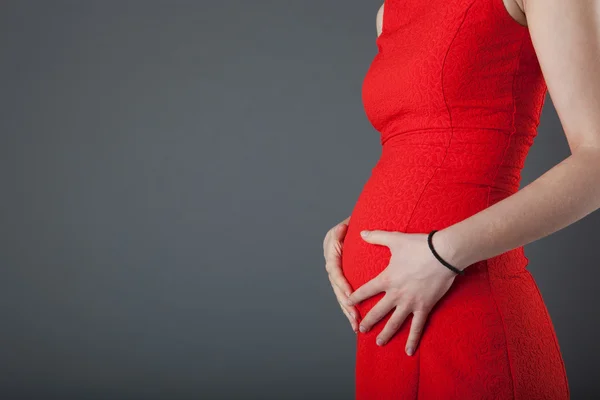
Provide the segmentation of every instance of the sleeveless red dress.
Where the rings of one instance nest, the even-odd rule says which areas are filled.
[[[342,251],[342,269],[352,287],[356,289],[379,274],[388,264],[391,253],[388,247],[366,243],[358,234],[362,229],[425,233],[450,226],[515,193],[519,188],[524,161],[535,137],[547,89],[527,28],[511,18],[501,0],[385,0],[382,34],[376,39],[378,51],[363,80],[362,97],[366,115],[379,134],[383,150],[353,209]],[[357,334],[355,390],[357,400],[542,399],[569,399],[567,376],[554,328],[537,285],[527,268],[528,262],[522,246],[505,253],[469,266],[432,310],[414,355],[410,357],[404,352],[413,315],[408,317],[394,337],[382,347],[376,345],[376,338],[390,317],[391,312],[368,332]],[[381,293],[358,304],[358,312],[363,317],[385,294]]]

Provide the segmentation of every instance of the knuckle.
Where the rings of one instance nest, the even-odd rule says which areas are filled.
[[[431,307],[424,301],[420,299],[416,299],[412,307],[413,313],[420,314],[419,316],[424,316],[425,318],[428,314]]]
[[[384,287],[386,287],[386,288],[391,286],[392,280],[390,275],[386,273],[382,273],[379,277],[380,284]]]
[[[403,297],[402,292],[400,289],[396,288],[392,288],[387,291],[387,293],[393,301],[396,301]],[[406,302],[406,300],[404,297],[403,302]]]
[[[325,264],[325,268],[331,275],[337,269],[337,265],[336,261],[329,259],[327,259]]]
[[[419,300],[412,295],[408,295],[403,296],[403,301],[408,309],[413,310],[414,310],[419,302]]]

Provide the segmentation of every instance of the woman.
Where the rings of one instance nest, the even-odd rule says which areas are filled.
[[[553,326],[540,292],[528,268],[522,246],[566,227],[600,207],[600,6],[599,0],[570,2],[563,0],[386,0],[377,14],[378,51],[363,81],[362,96],[367,117],[381,135],[382,152],[350,215],[327,233],[324,242],[326,266],[336,297],[357,334],[356,400],[411,399],[569,399],[569,390],[566,372]],[[519,191],[520,173],[536,132],[547,91],[552,97],[573,154]]]

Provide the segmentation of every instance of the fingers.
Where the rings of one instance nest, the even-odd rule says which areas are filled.
[[[333,277],[333,281],[342,291],[348,295],[351,293],[352,289],[343,275],[341,267],[341,262],[343,242],[344,237],[347,230],[347,225],[343,224],[339,224],[328,233],[329,238],[327,238],[324,244],[325,268],[329,275]]]
[[[339,225],[335,228],[346,227],[337,231],[326,244],[325,257],[326,262],[325,267],[333,283],[348,297],[352,291],[352,288],[345,278],[342,271],[341,264],[341,258],[343,242],[342,241],[347,229],[347,225]]]
[[[347,223],[342,222],[330,229],[326,234],[323,243],[324,255],[326,259],[333,255],[332,252],[331,244],[335,242],[343,242],[347,233],[348,225]]]
[[[342,242],[338,240],[333,238],[328,238],[324,243],[324,256],[326,263],[326,268],[328,263],[337,261],[337,259],[341,256],[342,246]]]
[[[408,338],[405,349],[407,355],[412,356],[415,352],[418,344],[423,332],[428,316],[428,312],[424,311],[411,311],[410,307],[406,306],[397,306],[386,324],[378,336],[376,340],[377,345],[382,346],[387,343],[397,333],[409,314],[413,314]],[[370,311],[361,322],[360,326],[361,332],[366,332],[370,327],[366,331],[361,330],[363,326],[371,323]],[[378,310],[375,314],[380,315],[383,311]],[[386,305],[381,308],[383,310],[388,307]],[[371,310],[372,312],[380,303]],[[364,320],[368,320],[367,324]],[[394,306],[392,301],[392,307]]]
[[[375,324],[386,316],[394,307],[394,298],[391,296],[386,294],[364,317],[361,321],[359,329],[362,333],[369,331]]]
[[[353,318],[351,314],[349,314],[347,310],[344,308],[343,304],[338,301],[338,303],[344,314],[345,314],[349,321],[354,332],[357,333],[358,333],[358,325],[357,321]]]
[[[343,241],[346,235],[350,217],[338,224],[327,232],[323,243],[325,262],[325,269],[327,270],[329,279],[341,309],[348,319],[354,331],[358,333],[358,312],[355,306],[344,304],[348,296],[352,292],[352,288],[344,276],[341,267],[341,261]]]
[[[345,294],[344,301],[352,292],[352,288],[347,280],[343,274],[342,270],[339,263],[332,263],[328,270],[329,272],[330,281],[337,287]]]
[[[354,331],[358,333],[358,310],[353,306],[347,306],[343,304],[346,297],[340,289],[336,285],[332,283],[332,286],[338,302],[344,313],[347,317]],[[331,277],[330,280],[331,282]]]
[[[395,310],[390,318],[378,336],[376,343],[381,346],[387,343],[400,328],[408,316],[411,312],[410,308],[406,306],[397,306]]]
[[[411,323],[410,331],[406,347],[406,351],[409,356],[413,355],[424,328],[427,319],[428,313],[424,311],[413,311],[413,317]]]
[[[365,241],[369,243],[390,246],[393,242],[398,236],[404,233],[396,231],[372,230],[364,230],[360,232],[361,236]]]
[[[354,319],[358,319],[359,314],[357,309],[356,306],[349,306],[345,304],[347,297],[339,287],[333,283],[333,282],[330,276],[330,281],[335,294],[338,301],[349,314],[354,315]]]
[[[366,299],[371,297],[385,290],[386,288],[385,276],[383,272],[376,277],[366,283],[354,291],[347,299],[346,304],[350,306],[361,302]]]

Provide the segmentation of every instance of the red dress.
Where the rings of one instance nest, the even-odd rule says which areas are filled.
[[[342,270],[354,289],[372,279],[388,265],[390,254],[388,247],[366,243],[358,233],[364,229],[425,233],[452,225],[515,193],[520,187],[520,172],[535,137],[547,89],[527,28],[511,18],[501,0],[386,0],[383,15],[383,32],[376,40],[378,51],[363,80],[362,97],[366,115],[380,135],[382,152],[353,209],[342,251]],[[528,260],[520,247],[494,257],[472,264],[463,276],[457,275],[452,286],[432,310],[414,355],[409,357],[405,351],[412,315],[408,317],[394,337],[383,347],[376,346],[376,338],[390,317],[391,312],[368,332],[357,334],[355,390],[357,400],[542,399],[569,399],[567,376],[554,328],[537,285],[527,268]],[[363,317],[385,294],[381,293],[358,304],[359,313]]]

